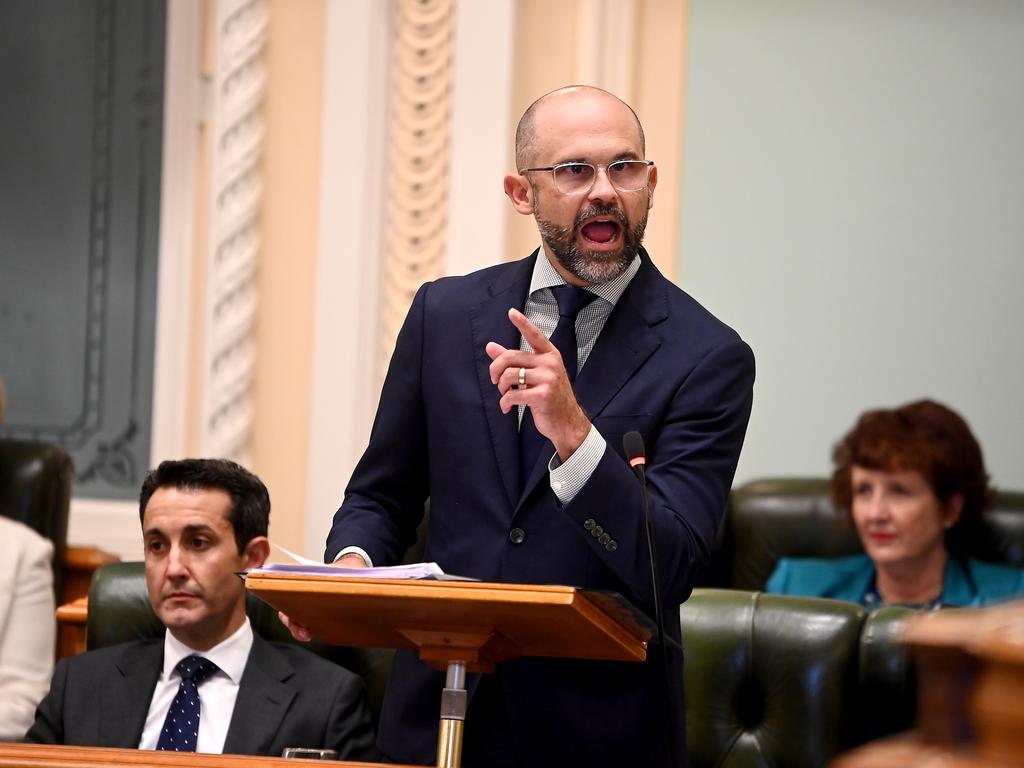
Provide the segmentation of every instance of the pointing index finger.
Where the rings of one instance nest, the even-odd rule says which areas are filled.
[[[521,333],[525,339],[536,353],[544,353],[549,352],[555,349],[547,337],[521,312],[511,307],[508,314],[510,320]]]

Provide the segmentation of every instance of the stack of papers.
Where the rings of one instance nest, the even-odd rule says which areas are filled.
[[[382,567],[354,568],[312,563],[288,564],[268,564],[260,568],[254,569],[248,573],[260,574],[283,573],[302,575],[330,576],[340,578],[412,579],[443,579],[447,577],[436,562]]]

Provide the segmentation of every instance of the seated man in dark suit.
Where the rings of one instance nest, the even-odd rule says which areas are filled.
[[[164,462],[146,477],[139,497],[144,540],[146,580],[151,605],[167,629],[162,640],[142,640],[93,651],[59,662],[50,688],[25,739],[30,742],[243,754],[280,755],[285,747],[334,748],[342,759],[375,760],[374,735],[362,682],[357,676],[299,647],[266,641],[254,635],[245,611],[245,589],[236,572],[261,566],[268,554],[269,495],[261,480],[233,462],[211,458]]]

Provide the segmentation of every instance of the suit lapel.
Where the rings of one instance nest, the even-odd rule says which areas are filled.
[[[668,313],[664,279],[650,260],[645,251],[641,251],[642,260],[641,267],[623,293],[609,317],[574,386],[577,398],[591,420],[599,416],[614,396],[639,369],[660,345],[660,341],[650,327],[665,319]],[[546,476],[547,462],[543,454],[532,469],[520,504]]]
[[[515,408],[508,414],[500,413],[498,388],[491,382],[489,372],[490,359],[485,350],[486,342],[493,341],[507,348],[519,349],[519,333],[508,318],[508,310],[512,307],[522,310],[525,304],[537,252],[531,256],[516,263],[488,288],[489,297],[471,309],[472,332],[479,383],[486,416],[497,463],[510,506],[514,507],[519,497],[518,422]]]
[[[267,754],[288,709],[296,694],[295,690],[284,682],[295,673],[288,661],[267,642],[254,635],[253,644],[243,675],[233,713],[225,740],[224,754]]]
[[[100,702],[99,706],[102,713],[99,726],[100,743],[106,746],[129,748],[138,747],[156,683],[159,677],[163,661],[163,642],[155,640],[126,646],[121,656],[115,663],[115,673],[109,683],[97,692]]]
[[[641,267],[623,294],[612,312],[575,384],[577,398],[591,419],[600,415],[612,398],[660,345],[660,341],[650,327],[665,319],[668,313],[664,279],[643,251]]]

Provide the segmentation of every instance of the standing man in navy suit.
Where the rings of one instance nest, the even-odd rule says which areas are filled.
[[[542,247],[524,260],[426,284],[417,293],[396,345],[368,447],[354,472],[328,538],[325,559],[347,565],[393,565],[412,541],[427,498],[431,508],[425,557],[450,573],[491,581],[564,584],[617,592],[650,612],[652,593],[640,489],[622,451],[622,434],[637,429],[646,440],[651,508],[669,633],[678,642],[677,608],[706,569],[752,409],[753,354],[738,335],[660,274],[640,245],[659,174],[646,156],[642,127],[632,108],[608,92],[578,85],[539,98],[525,113],[516,132],[517,171],[504,178],[504,189],[517,212],[536,218]],[[495,674],[471,678],[463,755],[466,766],[669,766],[671,728],[682,729],[681,653],[671,650],[673,707],[666,713],[660,653],[654,648],[645,664],[525,658],[500,664]],[[386,756],[399,762],[430,763],[435,756],[442,674],[431,670],[412,653],[397,653],[379,727],[378,745]],[[685,764],[685,739],[678,739],[678,765]]]

